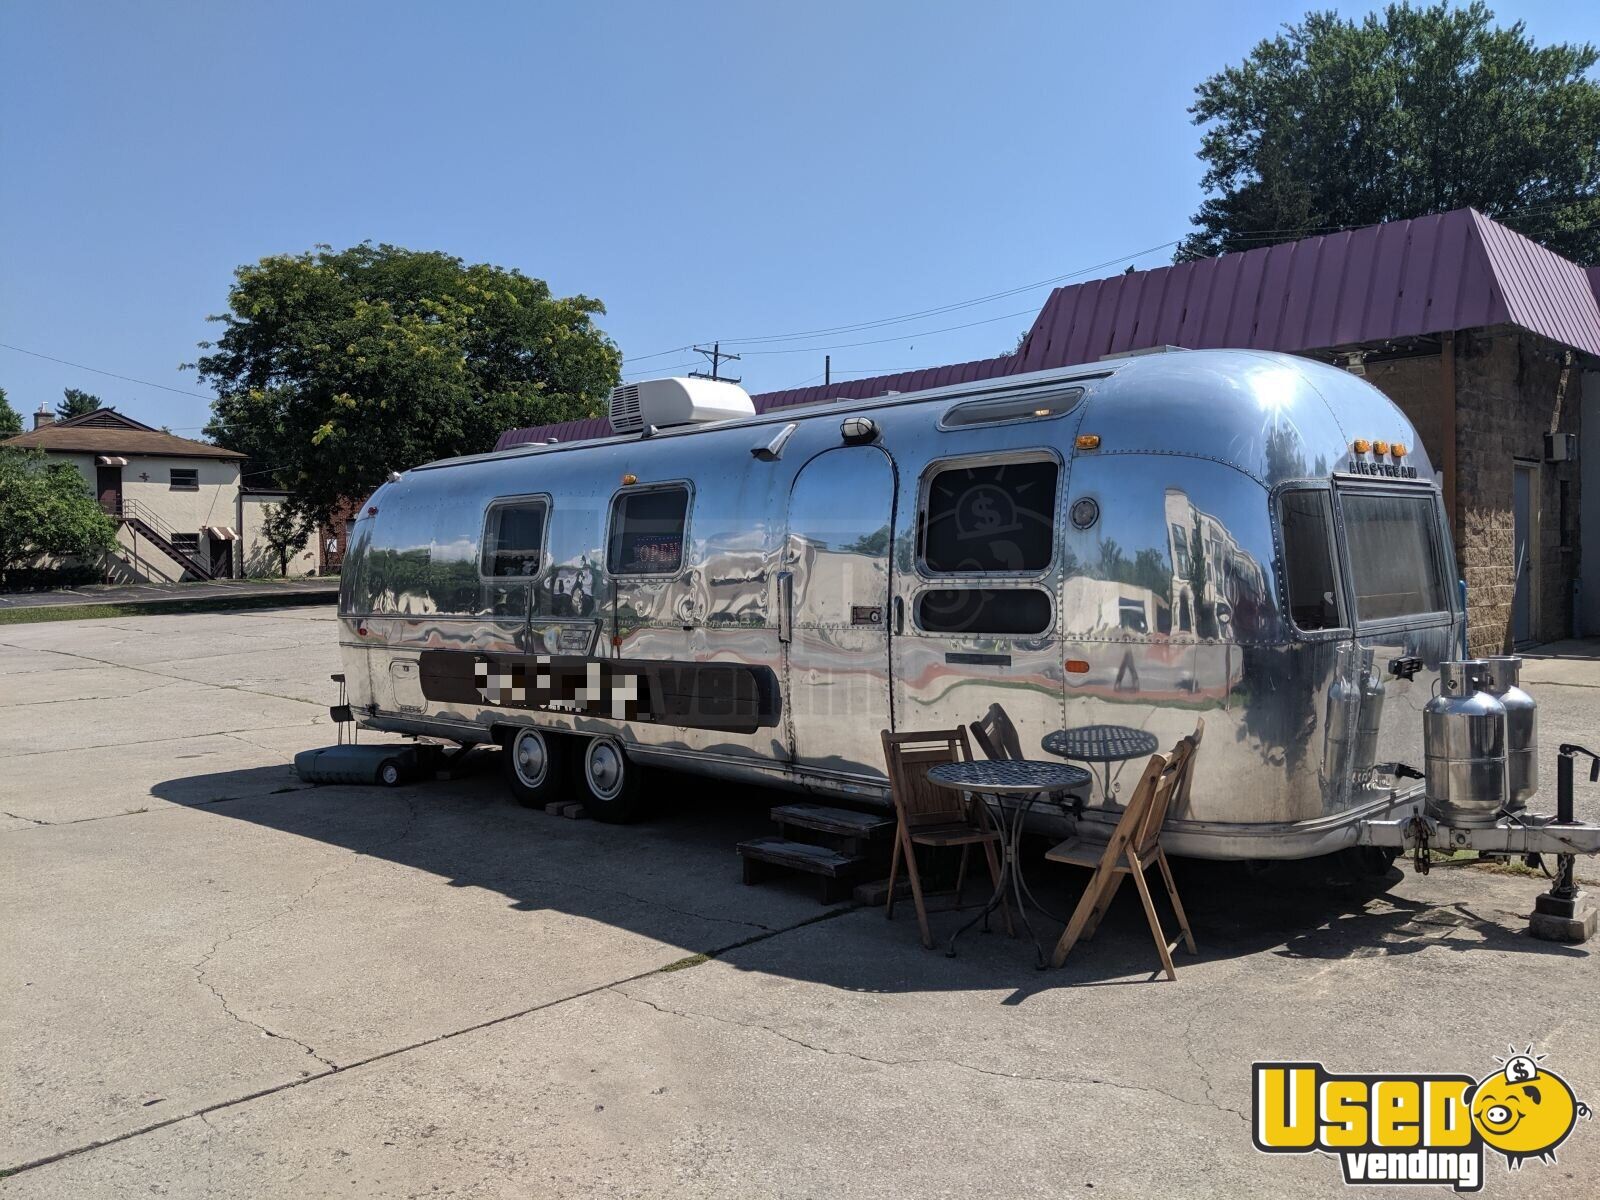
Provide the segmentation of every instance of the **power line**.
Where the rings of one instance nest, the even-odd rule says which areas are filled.
[[[1182,239],[1173,239],[1166,242],[1095,264],[1037,281],[981,296],[953,302],[910,313],[806,331],[720,339],[731,344],[747,344],[794,340],[860,331],[901,323],[979,305],[1058,283],[1178,245]],[[638,356],[629,356],[625,361],[634,362],[675,353],[675,349]]]
[[[919,337],[924,337],[978,326],[1023,316],[1035,315],[1037,310],[1029,309],[956,325],[927,330],[914,330],[891,337],[844,343],[836,343],[781,349],[746,349],[743,354],[778,355],[804,353],[905,341]]]
[[[982,296],[937,306],[912,313],[802,332],[722,339],[734,344],[796,340],[805,338],[861,331],[938,315],[1002,299],[1047,286],[1051,286],[1082,275],[1126,262],[1179,244],[1179,238],[1082,268]]]
[[[1,348],[123,381],[214,402],[218,397],[193,392],[150,381],[128,376],[56,357],[6,343],[0,343]]]

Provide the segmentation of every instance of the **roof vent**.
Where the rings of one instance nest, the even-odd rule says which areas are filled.
[[[650,427],[662,428],[709,423],[756,415],[750,395],[740,387],[725,381],[697,378],[675,377],[618,386],[612,391],[609,416],[612,428],[618,433],[641,432]]]

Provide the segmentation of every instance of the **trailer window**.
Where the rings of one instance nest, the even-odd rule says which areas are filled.
[[[929,633],[1029,636],[1045,633],[1050,627],[1052,617],[1050,600],[1047,592],[1037,588],[963,588],[927,590],[918,597],[916,613],[918,627]]]
[[[936,470],[928,479],[922,525],[922,561],[931,574],[1031,574],[1046,570],[1053,558],[1055,526],[1054,515],[1059,467],[1053,458],[948,467]]]
[[[1326,490],[1307,490],[1286,491],[1279,501],[1285,575],[1285,588],[1292,620],[1299,629],[1310,631],[1345,627],[1334,564],[1331,498]]]
[[[609,545],[609,568],[613,574],[673,574],[680,568],[683,556],[683,543],[689,498],[687,487],[672,487],[625,493],[617,498],[613,511]]]
[[[530,578],[539,574],[542,562],[547,506],[544,500],[520,500],[491,505],[485,525],[481,571],[485,577],[508,578]]]
[[[1342,491],[1341,506],[1356,599],[1357,618],[1363,622],[1449,611],[1435,499],[1431,494],[1410,496],[1378,492],[1366,493]]]

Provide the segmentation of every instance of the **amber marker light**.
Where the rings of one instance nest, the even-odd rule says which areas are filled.
[[[1366,454],[1372,449],[1371,444],[1367,439],[1361,438],[1357,438],[1352,443],[1352,449],[1355,454]]]
[[[1102,442],[1099,434],[1078,434],[1075,442],[1077,450],[1097,450]]]
[[[638,481],[636,476],[632,474],[623,474],[621,481],[624,486],[635,485]]]
[[[1381,456],[1388,455],[1390,447],[1388,441],[1378,440],[1373,443],[1373,450],[1376,455]]]
[[[1398,442],[1392,443],[1391,452],[1396,459],[1403,458],[1407,453],[1407,448],[1405,444]]]
[[[1085,660],[1075,659],[1070,659],[1065,661],[1065,669],[1068,673],[1075,674],[1083,674],[1088,672],[1090,668],[1089,662]]]

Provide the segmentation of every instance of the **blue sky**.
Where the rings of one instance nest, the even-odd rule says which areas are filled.
[[[1311,4],[823,3],[788,4],[52,3],[6,0],[0,14],[0,342],[188,392],[205,391],[179,364],[193,358],[238,264],[327,242],[387,241],[510,266],[607,303],[603,326],[625,351],[627,373],[681,373],[692,355],[655,353],[688,344],[823,329],[951,304],[1101,264],[1086,277],[1166,262],[1198,201],[1197,133],[1185,113],[1195,83]],[[1049,290],[1043,287],[917,321],[782,342],[747,342],[739,369],[752,392],[818,381],[829,351],[837,377],[982,357],[1009,350]],[[193,436],[208,416],[207,401],[0,349],[0,385],[24,414],[80,386],[137,417]],[[1539,42],[1600,37],[1586,4],[1533,2],[1495,5],[1501,20],[1524,19]]]

